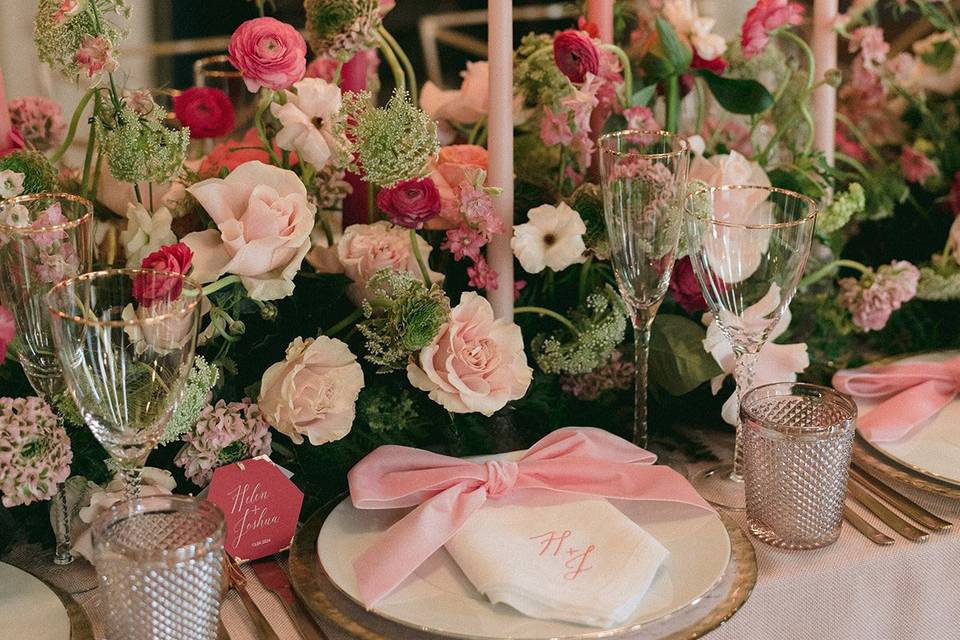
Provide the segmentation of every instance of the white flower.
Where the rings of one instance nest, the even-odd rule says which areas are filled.
[[[723,37],[712,32],[717,20],[711,18],[699,16],[696,8],[690,0],[665,0],[662,11],[664,17],[674,28],[680,38],[692,46],[698,55],[705,60],[712,60],[722,55],[726,50],[726,43]]]
[[[555,271],[560,271],[574,264],[584,262],[586,248],[583,238],[586,228],[581,216],[564,202],[557,206],[545,205],[530,210],[528,214],[529,222],[515,227],[511,245],[514,253],[523,268],[530,273],[540,273],[546,266]]]
[[[141,205],[130,204],[127,208],[127,225],[120,238],[126,250],[128,268],[139,268],[144,258],[166,245],[177,243],[176,235],[171,231],[172,213],[165,207],[158,208],[152,215]]]
[[[342,104],[340,88],[319,78],[306,78],[293,85],[297,93],[286,91],[286,104],[271,104],[271,112],[282,123],[282,129],[278,133],[276,139],[278,146],[282,149],[297,152],[302,159],[319,169],[340,155],[346,144],[334,131],[334,124]]]
[[[13,170],[4,170],[0,172],[0,198],[6,199],[20,195],[23,191],[23,185],[25,178],[25,174],[12,171]]]
[[[774,344],[774,340],[786,331],[791,321],[791,313],[786,309],[780,319],[771,331],[769,337],[758,355],[753,386],[780,382],[796,382],[797,373],[804,371],[810,364],[806,344]],[[735,357],[729,340],[722,332],[712,314],[704,314],[703,321],[708,326],[703,348],[712,355],[725,373],[712,378],[711,387],[713,394],[718,393],[726,376],[734,373]],[[767,326],[769,322],[764,319],[779,306],[779,288],[774,286],[764,298],[744,311],[742,324],[758,328]],[[736,426],[739,410],[737,394],[733,393],[722,406],[722,417],[728,423]]]

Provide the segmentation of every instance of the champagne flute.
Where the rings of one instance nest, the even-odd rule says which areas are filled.
[[[752,388],[759,353],[794,296],[809,256],[818,207],[817,203],[804,195],[768,186],[727,185],[696,190],[687,197],[685,205],[687,242],[693,268],[707,303],[723,335],[729,342],[736,360],[734,373],[738,401]],[[731,510],[744,510],[744,490],[742,472],[741,425],[738,421],[733,462],[707,469],[693,477],[693,484],[705,499],[717,506]]]
[[[636,372],[633,442],[643,448],[647,440],[647,385],[650,333],[655,316],[668,288],[682,225],[682,209],[690,157],[689,143],[674,134],[662,131],[623,130],[602,136],[599,141],[604,210],[613,266],[621,295],[631,312],[634,331]]]
[[[0,203],[0,301],[13,315],[17,337],[17,357],[34,391],[52,407],[56,397],[64,391],[62,371],[54,347],[49,315],[46,308],[45,297],[52,286],[62,280],[90,270],[92,255],[93,204],[88,200],[65,193],[48,193],[15,197]],[[60,483],[53,507],[56,538],[54,563],[60,565],[70,564],[74,559],[71,551],[70,520],[64,483]]]
[[[120,269],[89,273],[65,281],[52,288],[47,297],[58,355],[62,363],[67,387],[87,425],[117,464],[125,477],[125,494],[128,499],[139,498],[141,470],[151,450],[156,446],[173,411],[178,403],[194,357],[202,296],[202,288],[182,274],[140,269]]]

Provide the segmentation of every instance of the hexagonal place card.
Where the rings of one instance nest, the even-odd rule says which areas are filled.
[[[226,521],[226,549],[239,563],[272,555],[289,548],[296,529],[304,495],[284,474],[279,467],[266,457],[259,457],[219,467],[214,473],[206,498],[223,509]]]

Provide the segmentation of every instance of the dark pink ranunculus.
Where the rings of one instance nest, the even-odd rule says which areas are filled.
[[[380,210],[387,214],[394,224],[413,229],[420,229],[428,221],[440,214],[441,208],[441,200],[439,191],[433,180],[429,177],[422,179],[414,179],[400,182],[392,187],[379,191],[377,195],[377,204]]]
[[[194,87],[185,90],[173,99],[174,111],[178,121],[183,125],[190,128],[191,138],[204,139],[224,136],[232,132],[236,123],[235,111],[229,97],[221,90],[209,87]]]
[[[585,32],[574,30],[568,30],[560,33],[555,37],[553,47],[555,63],[562,73],[573,82],[578,83],[584,82],[588,73],[595,75],[599,72],[600,59],[598,48],[591,38]]]
[[[690,313],[705,311],[708,307],[695,274],[689,256],[676,261],[669,286],[672,297],[684,310]]]
[[[307,46],[302,35],[293,26],[270,17],[260,17],[242,23],[232,35],[228,49],[230,62],[240,71],[249,90],[256,93],[263,86],[278,91],[287,89],[305,75]]]
[[[173,302],[180,296],[183,286],[182,279],[166,275],[144,273],[139,275],[134,279],[133,288],[133,294],[136,300],[143,306],[150,306],[157,302]],[[184,243],[163,246],[157,251],[148,255],[141,263],[141,268],[184,275],[188,272],[192,264],[193,254],[192,250]]]
[[[0,365],[6,357],[8,347],[14,338],[15,334],[15,328],[14,319],[11,312],[4,307],[0,305]]]

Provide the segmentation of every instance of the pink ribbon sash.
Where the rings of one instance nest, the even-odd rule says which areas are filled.
[[[361,598],[370,608],[387,595],[458,532],[472,515],[489,499],[495,499],[517,490],[537,489],[618,499],[674,501],[694,505],[708,511],[714,511],[679,473],[665,466],[653,466],[655,455],[603,430],[591,428],[565,428],[551,433],[528,450],[518,462],[499,460],[480,464],[412,448],[392,445],[381,446],[363,459],[349,472],[348,479],[353,505],[359,509],[391,509],[418,506],[393,525],[354,562]]]
[[[833,384],[836,389],[857,398],[875,399],[887,398],[857,420],[857,429],[867,440],[875,442],[888,442],[898,440],[937,414],[955,398],[960,390],[960,357],[942,362],[903,362],[838,371],[833,378]]]

